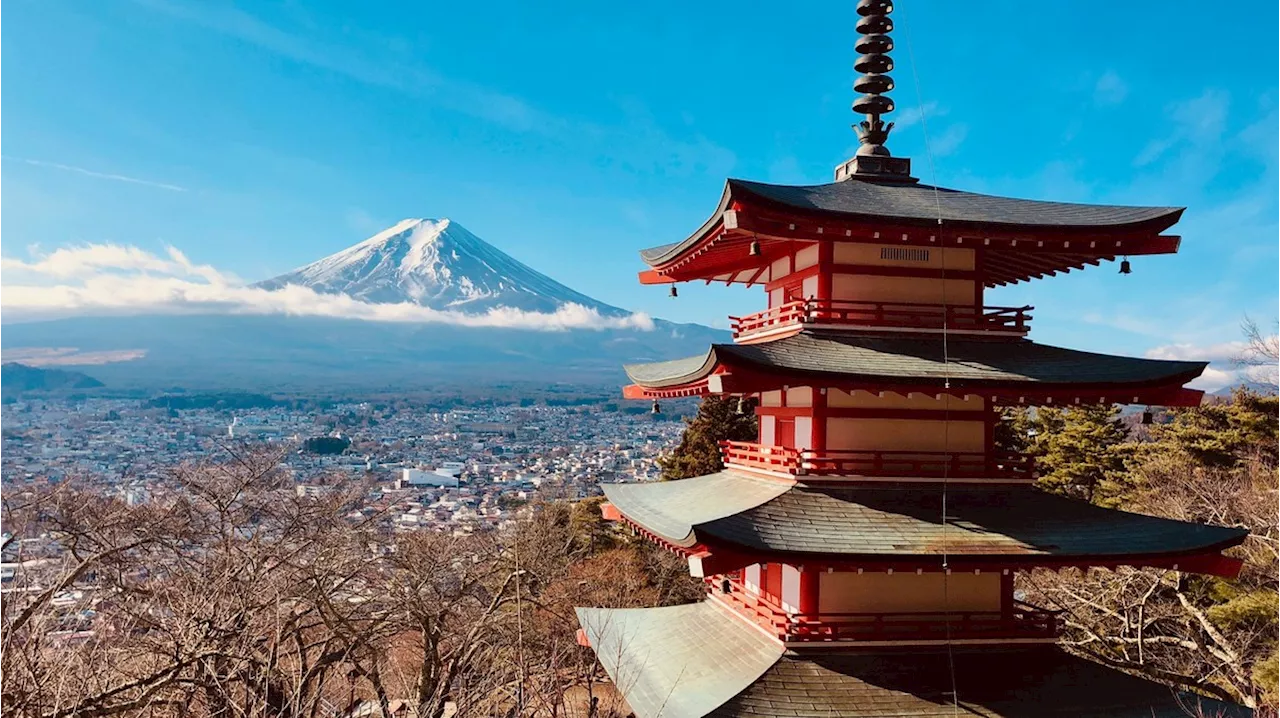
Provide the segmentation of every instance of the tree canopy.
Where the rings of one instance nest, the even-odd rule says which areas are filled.
[[[742,412],[738,412],[738,399],[710,395],[703,398],[696,415],[687,421],[687,425],[679,444],[671,453],[660,460],[662,480],[673,480],[700,476],[720,471],[723,467],[719,445],[722,440],[755,441],[757,437],[758,423],[754,412],[755,402],[745,402]]]

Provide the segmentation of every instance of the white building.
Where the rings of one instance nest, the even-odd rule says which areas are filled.
[[[443,473],[439,470],[430,472],[415,468],[407,468],[402,470],[402,475],[398,483],[398,488],[403,488],[407,486],[458,487],[460,483],[458,476],[454,474]]]

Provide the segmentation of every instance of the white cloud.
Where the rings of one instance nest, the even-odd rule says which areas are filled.
[[[1207,89],[1197,97],[1170,105],[1166,111],[1175,128],[1170,134],[1151,140],[1134,160],[1135,167],[1148,165],[1165,155],[1169,150],[1183,144],[1193,148],[1217,145],[1226,129],[1231,96],[1225,90]]]
[[[1172,344],[1156,347],[1145,352],[1148,358],[1173,360],[1222,362],[1229,362],[1243,354],[1248,348],[1247,343],[1242,341],[1235,341],[1206,345],[1198,345],[1187,343]]]
[[[1156,359],[1211,362],[1200,378],[1191,383],[1190,387],[1212,391],[1246,382],[1269,384],[1274,385],[1277,381],[1277,366],[1241,366],[1237,360],[1248,353],[1249,345],[1244,340],[1205,345],[1182,343],[1159,346],[1147,351],[1145,357]]]
[[[3,307],[6,319],[41,319],[75,315],[165,314],[186,313],[268,314],[325,317],[399,323],[432,323],[474,327],[516,328],[540,331],[561,331],[573,329],[624,329],[653,330],[654,324],[649,315],[604,316],[595,309],[572,303],[563,305],[553,312],[535,312],[499,306],[477,314],[425,307],[410,302],[390,303],[365,302],[346,295],[319,293],[306,287],[291,284],[274,291],[248,286],[210,266],[193,264],[177,248],[167,248],[167,259],[135,247],[105,244],[93,244],[74,248],[65,248],[29,261],[2,257],[0,265],[5,269]],[[54,284],[41,283],[45,277],[61,282]],[[14,274],[23,278],[13,282]]]
[[[1128,91],[1127,83],[1113,70],[1107,70],[1097,81],[1094,88],[1094,102],[1099,105],[1115,105],[1121,103],[1127,97]]]
[[[920,106],[900,109],[894,121],[895,128],[900,130],[910,127],[930,118],[942,117],[948,114],[948,109],[939,105],[936,101],[929,101]]]
[[[137,178],[119,174],[95,171],[80,167],[53,162],[26,158],[5,156],[4,159],[20,162],[34,166],[50,168],[82,175],[94,178],[141,185],[170,191],[187,192],[186,188],[177,185]]]

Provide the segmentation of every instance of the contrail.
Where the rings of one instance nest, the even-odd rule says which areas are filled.
[[[3,156],[3,159],[18,161],[29,165],[52,168],[75,173],[95,178],[124,182],[148,186],[171,191],[186,192],[187,188],[176,185],[142,179],[116,174],[99,172],[79,167],[46,161],[9,156]]]

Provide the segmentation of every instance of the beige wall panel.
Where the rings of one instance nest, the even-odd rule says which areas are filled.
[[[819,254],[817,244],[813,244],[797,252],[795,256],[794,264],[796,271],[798,271],[816,265],[818,261]]]
[[[828,405],[832,407],[853,408],[904,409],[926,409],[960,411],[984,409],[984,399],[977,395],[968,395],[964,397],[957,397],[946,395],[940,401],[933,394],[919,393],[911,393],[907,396],[887,391],[882,398],[878,394],[865,391],[848,392],[838,389],[827,389]]]
[[[791,407],[811,407],[813,403],[812,399],[813,391],[810,387],[790,387],[786,393],[786,406]]]
[[[973,270],[975,266],[975,252],[971,249],[950,248],[945,250],[935,247],[921,247],[902,245],[878,245],[844,242],[835,242],[833,257],[835,264],[849,264],[929,268],[936,269]],[[928,261],[910,260],[881,259],[882,251],[887,248],[896,249],[918,249],[928,251]]]
[[[953,452],[980,452],[984,450],[984,424],[980,421],[933,421],[929,420],[830,418],[828,422],[827,445],[831,450]]]
[[[956,611],[1000,611],[1000,576],[995,573],[954,573],[949,576],[939,573],[863,573],[838,572],[821,574],[819,586],[819,611],[825,613],[872,613]],[[944,578],[947,582],[944,594]]]
[[[837,300],[866,302],[942,304],[965,304],[972,305],[975,301],[975,282],[971,280],[955,279],[944,280],[932,278],[834,274],[832,280],[832,297]]]

